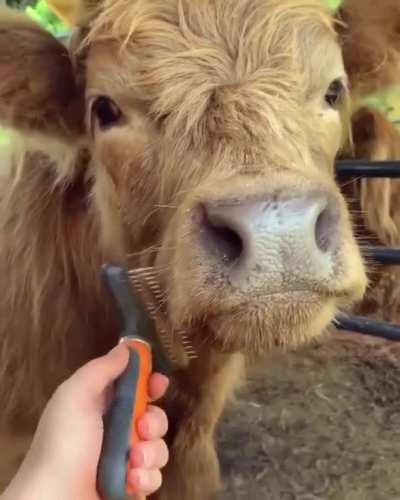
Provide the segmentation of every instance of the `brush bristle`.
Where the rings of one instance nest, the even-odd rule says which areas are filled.
[[[182,330],[174,330],[171,326],[165,304],[165,297],[160,287],[158,278],[155,269],[151,267],[128,270],[128,274],[134,289],[144,299],[144,305],[153,321],[158,325],[157,329],[162,346],[170,361],[176,365],[185,364],[198,357],[186,332]],[[177,348],[181,352],[179,358],[182,360],[179,362],[176,355]]]

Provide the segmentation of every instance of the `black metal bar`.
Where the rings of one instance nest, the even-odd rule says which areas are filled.
[[[346,330],[393,341],[400,341],[400,325],[395,325],[385,322],[377,321],[358,316],[341,314],[337,316],[334,322],[335,326],[340,330]]]
[[[338,161],[336,164],[336,172],[338,176],[351,177],[383,178],[400,178],[400,162],[392,161],[378,161],[372,162],[356,160],[346,161]]]
[[[400,265],[400,249],[395,248],[381,247],[366,247],[363,254],[367,257],[373,258],[375,261],[383,265]]]
[[[400,325],[394,325],[390,323],[369,319],[361,316],[340,314],[336,318],[333,323],[340,330],[346,330],[383,339],[400,342]],[[378,161],[372,162],[356,160],[352,161],[338,161],[336,164],[336,172],[338,176],[351,177],[376,178],[400,178],[400,162],[392,161]],[[400,249],[384,247],[367,247],[365,250],[365,255],[372,258],[377,262],[383,265],[400,265]]]

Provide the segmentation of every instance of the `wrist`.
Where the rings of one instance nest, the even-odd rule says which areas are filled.
[[[32,470],[28,470],[23,464],[13,479],[4,492],[0,497],[0,500],[30,500],[38,498],[42,500],[48,500],[56,498],[53,481],[51,478],[51,474],[47,474],[38,466]]]

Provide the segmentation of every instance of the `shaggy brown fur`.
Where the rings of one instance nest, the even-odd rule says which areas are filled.
[[[241,353],[255,354],[276,346],[296,345],[320,334],[338,309],[360,298],[366,286],[365,272],[352,232],[347,207],[334,181],[333,164],[346,128],[347,90],[332,107],[325,95],[334,80],[347,83],[331,17],[318,0],[224,0],[219,2],[184,0],[106,0],[85,14],[82,30],[76,40],[84,38],[83,51],[70,55],[60,44],[22,17],[0,11],[0,121],[22,133],[23,142],[16,145],[0,194],[0,317],[0,392],[7,406],[1,413],[5,432],[34,423],[54,387],[78,365],[110,348],[117,341],[118,327],[99,283],[99,269],[104,260],[115,260],[131,266],[155,264],[174,326],[187,328],[200,357],[184,371],[176,371],[166,406],[171,420],[171,459],[159,499],[207,500],[219,489],[219,471],[213,443],[214,428],[232,389],[241,375]],[[294,273],[287,272],[284,284],[277,281],[272,267],[250,276],[246,286],[231,287],[221,269],[201,254],[196,206],[202,201],[248,201],[277,196],[286,199],[322,192],[336,208],[339,217],[335,271],[316,283],[308,276],[313,263],[298,263]],[[96,107],[98,95],[111,99],[101,111]],[[111,117],[111,127],[99,126]]]
[[[364,96],[395,84],[399,83],[400,65],[400,3],[396,0],[383,0],[378,3],[374,0],[345,0],[343,5],[338,14],[338,18],[345,23],[339,30],[343,41],[343,51],[345,66],[352,84],[353,97]]]
[[[400,181],[393,179],[361,179],[346,185],[344,189],[350,200],[355,213],[359,236],[363,240],[363,244],[370,244],[394,247],[400,247]],[[400,134],[397,128],[387,120],[383,114],[376,110],[362,107],[352,116],[352,125],[355,147],[354,154],[356,158],[374,161],[400,160]],[[371,281],[369,290],[360,308],[363,313],[375,314],[388,321],[400,322],[400,291],[399,287],[400,279],[400,269],[396,266],[386,266],[375,269],[370,273]]]

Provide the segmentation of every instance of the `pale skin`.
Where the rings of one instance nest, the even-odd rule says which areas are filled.
[[[88,363],[81,368],[57,389],[43,412],[30,449],[16,475],[0,499],[5,500],[25,500],[36,498],[43,500],[100,500],[96,487],[96,473],[102,443],[103,429],[102,417],[108,404],[111,385],[123,371],[128,361],[128,351],[123,342],[107,354]],[[138,429],[141,441],[136,449],[132,451],[132,467],[128,472],[128,480],[138,499],[159,489],[162,481],[161,470],[168,462],[168,450],[163,438],[167,431],[168,424],[166,414],[156,406],[150,405],[145,414],[138,423]],[[153,374],[149,382],[149,395],[153,401],[163,396],[168,386],[168,379],[161,374]]]

